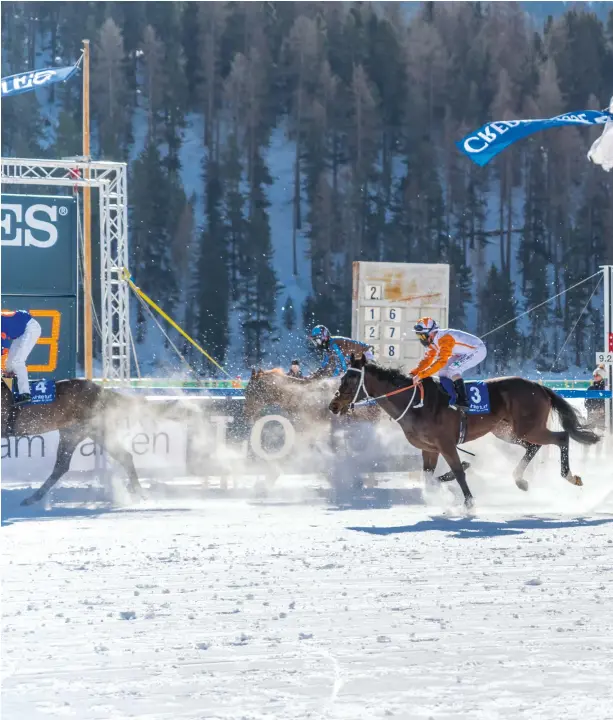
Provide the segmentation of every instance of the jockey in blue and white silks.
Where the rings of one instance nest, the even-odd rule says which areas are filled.
[[[14,373],[16,377],[18,393],[14,400],[19,403],[31,400],[29,381],[26,363],[28,356],[38,341],[41,334],[41,327],[37,320],[27,311],[23,310],[12,311],[8,310],[1,310],[1,319],[2,350],[9,348],[5,366],[7,371]]]
[[[363,342],[340,336],[332,336],[327,328],[322,325],[318,325],[311,330],[310,338],[317,348],[322,350],[322,363],[319,369],[310,375],[308,379],[313,379],[325,377],[334,377],[344,374],[349,366],[350,358],[352,354],[365,356],[371,362],[374,358],[371,346]]]

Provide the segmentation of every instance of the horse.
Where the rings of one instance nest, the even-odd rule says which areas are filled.
[[[41,434],[58,430],[60,435],[56,461],[51,474],[39,489],[22,501],[21,505],[30,505],[42,499],[46,494],[68,470],[73,453],[80,442],[89,438],[106,450],[126,471],[129,481],[129,489],[132,494],[143,496],[143,491],[136,472],[131,454],[121,446],[116,433],[108,432],[120,417],[127,417],[135,411],[138,400],[108,389],[104,389],[90,381],[81,379],[57,380],[55,400],[47,404],[31,404],[20,406],[13,406],[11,391],[5,382],[1,381],[1,437],[5,438],[11,435],[18,436]]]
[[[282,411],[298,424],[303,421],[320,421],[328,423],[330,419],[327,400],[328,394],[335,381],[330,378],[321,378],[314,380],[289,376],[280,368],[274,368],[269,370],[253,369],[248,383],[245,389],[245,400],[244,411],[246,419],[253,423],[267,408],[274,407]],[[380,409],[374,405],[354,413],[355,420],[376,421],[380,415]]]
[[[558,445],[561,453],[561,476],[570,483],[579,486],[583,484],[580,477],[571,473],[569,465],[569,437],[583,445],[593,445],[600,441],[600,437],[581,423],[573,407],[552,390],[535,382],[516,377],[503,377],[486,381],[490,397],[490,414],[467,415],[449,407],[449,397],[431,377],[421,381],[424,395],[422,407],[414,407],[414,401],[418,387],[411,377],[396,369],[385,368],[352,355],[349,369],[342,378],[339,389],[329,405],[329,409],[336,414],[352,406],[362,391],[369,397],[375,399],[400,426],[409,443],[422,450],[423,469],[427,478],[432,477],[440,454],[446,460],[463,493],[466,508],[474,506],[474,499],[466,481],[465,466],[460,460],[457,447],[460,442],[472,441],[490,433],[507,442],[520,445],[526,453],[512,474],[516,484],[521,490],[528,491],[528,484],[523,476],[527,466],[543,445]],[[559,417],[563,430],[557,432],[547,429],[547,421],[552,409]],[[465,435],[460,439],[460,433],[465,422]]]

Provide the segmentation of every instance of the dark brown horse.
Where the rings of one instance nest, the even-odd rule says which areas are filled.
[[[412,378],[394,369],[387,369],[352,355],[351,366],[343,377],[336,395],[328,406],[333,413],[342,412],[352,405],[363,389],[371,399],[395,393],[378,401],[392,418],[398,420],[407,440],[422,451],[424,473],[433,473],[440,454],[444,457],[463,492],[466,506],[471,508],[473,500],[457,450],[461,426],[461,413],[449,407],[449,397],[434,380],[428,378],[423,381],[424,405],[420,409],[412,406],[418,403]],[[569,437],[585,446],[599,442],[599,436],[582,425],[573,407],[552,390],[537,383],[516,377],[487,380],[490,398],[491,414],[468,415],[464,442],[472,441],[490,433],[501,439],[524,448],[525,454],[514,472],[514,479],[519,489],[528,490],[528,485],[523,476],[526,467],[543,445],[557,444],[561,452],[561,475],[571,484],[582,485],[581,478],[571,473],[569,466]],[[547,429],[547,420],[552,410],[556,411],[561,421],[563,431],[555,432]],[[397,393],[402,387],[408,390]]]
[[[126,470],[129,480],[129,488],[132,493],[143,494],[131,454],[121,446],[119,436],[109,431],[119,420],[134,412],[134,404],[138,400],[101,387],[90,381],[78,379],[56,381],[56,398],[52,403],[39,405],[28,405],[16,407],[12,405],[11,392],[5,382],[1,381],[1,430],[2,438],[12,435],[19,436],[41,434],[58,430],[60,435],[56,460],[52,473],[38,490],[23,501],[21,505],[29,505],[41,499],[69,469],[71,458],[78,444],[88,438],[100,445]]]

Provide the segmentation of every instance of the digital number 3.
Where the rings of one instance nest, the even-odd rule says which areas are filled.
[[[49,355],[47,364],[32,365],[28,365],[28,370],[32,372],[53,372],[57,369],[58,349],[58,343],[60,334],[61,320],[61,315],[59,311],[55,310],[29,310],[30,314],[36,318],[51,318],[51,331],[50,336],[41,336],[36,345],[49,345]]]

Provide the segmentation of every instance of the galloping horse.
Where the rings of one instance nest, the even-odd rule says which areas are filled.
[[[298,423],[303,420],[329,421],[328,403],[329,391],[334,385],[334,379],[323,379],[311,380],[289,376],[280,367],[269,370],[253,370],[245,391],[245,417],[252,422],[263,412],[266,407],[276,406],[289,415],[292,420]],[[355,420],[376,421],[380,415],[380,409],[374,405],[355,412]]]
[[[457,450],[461,428],[462,414],[449,407],[449,397],[433,379],[423,379],[424,405],[417,409],[413,407],[417,386],[413,384],[412,378],[395,369],[387,369],[352,355],[351,366],[343,377],[339,388],[329,407],[334,414],[345,411],[354,404],[362,391],[379,402],[389,415],[398,422],[408,441],[422,451],[424,473],[433,474],[439,455],[443,455],[463,492],[466,506],[471,507],[474,503]],[[585,446],[599,442],[599,436],[581,424],[573,407],[552,390],[537,383],[517,377],[491,379],[486,383],[489,390],[491,414],[466,415],[466,432],[461,442],[475,440],[489,433],[512,444],[517,444],[525,449],[525,454],[513,474],[517,486],[523,490],[528,490],[528,483],[523,477],[526,467],[543,445],[557,444],[561,452],[561,475],[571,484],[582,485],[581,478],[571,473],[569,465],[569,437]],[[557,411],[564,431],[556,432],[547,429],[547,421],[551,410]]]
[[[88,380],[72,379],[56,381],[56,399],[51,403],[43,405],[27,405],[16,408],[12,405],[11,392],[5,382],[1,380],[1,432],[2,438],[12,435],[18,436],[38,434],[59,430],[60,436],[56,460],[52,473],[39,489],[23,501],[21,505],[29,505],[41,499],[69,469],[71,457],[78,444],[88,438],[99,444],[126,470],[129,480],[129,490],[133,493],[143,494],[130,452],[122,447],[116,435],[104,432],[120,417],[127,417],[134,409],[135,399],[101,387]]]

